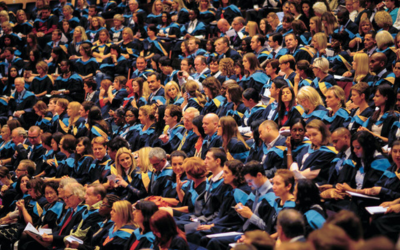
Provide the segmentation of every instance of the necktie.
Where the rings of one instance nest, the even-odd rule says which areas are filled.
[[[72,211],[74,210],[72,210],[68,218],[64,223],[59,233],[59,236],[61,236],[63,231],[67,225],[68,225],[72,218],[74,212]]]
[[[180,144],[179,145],[177,150],[181,150],[182,147],[185,143],[188,132],[186,131],[182,139]]]
[[[272,53],[273,59],[275,59],[276,52],[274,50]]]
[[[256,195],[254,202],[252,206],[252,212],[255,214],[258,202],[260,195],[260,194],[257,190]],[[247,231],[246,230],[250,225],[251,224],[249,219],[247,219],[243,226],[243,231]]]

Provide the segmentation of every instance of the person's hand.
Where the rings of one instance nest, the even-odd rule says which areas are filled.
[[[48,242],[52,242],[53,240],[53,235],[48,235],[44,233],[42,236],[43,241]]]
[[[288,136],[285,142],[288,149],[289,147],[291,150],[291,145],[292,147],[291,142],[291,136]]]
[[[345,72],[342,76],[347,77],[351,77],[352,75],[353,74],[349,71]]]
[[[112,60],[115,61],[117,60],[117,56],[114,54],[112,54],[111,57]]]
[[[100,95],[104,95],[106,91],[105,90],[104,88],[100,88],[100,92],[99,93]]]
[[[55,161],[55,159],[49,159],[47,161],[46,159],[46,163],[49,165],[52,165]]]
[[[73,55],[69,57],[69,60],[74,60],[78,58],[78,56],[74,55]]]
[[[387,211],[385,212],[386,214],[389,213],[400,213],[400,204],[395,204],[397,205],[392,205],[388,207]]]
[[[109,95],[111,95],[113,90],[115,89],[113,88],[115,87],[111,86],[107,89],[109,90],[107,91]]]
[[[131,102],[132,107],[137,108],[137,103],[135,99],[134,98]]]
[[[325,184],[318,187],[320,191],[321,192],[322,192],[328,189],[333,188],[333,185],[329,184]]]
[[[372,132],[370,130],[365,127],[360,127],[356,130],[359,131],[363,131]]]
[[[3,192],[4,192],[9,189],[9,186],[5,185],[2,186],[0,191]]]
[[[210,229],[215,225],[213,224],[209,225],[201,225],[197,227],[197,231],[208,230]]]
[[[243,217],[247,219],[249,219],[253,214],[253,213],[249,207],[245,206],[244,206],[240,203],[235,206],[236,211]],[[241,206],[243,208],[238,208]]]
[[[340,192],[350,191],[353,190],[347,183],[343,183],[343,184],[338,183],[337,185],[336,183],[336,189]]]
[[[374,196],[379,195],[380,191],[381,191],[381,187],[375,186],[377,187],[375,187],[364,189],[365,194],[368,195]]]
[[[164,134],[163,134],[159,136],[159,139],[164,143],[168,142],[169,138],[170,137]]]
[[[124,188],[128,186],[128,183],[123,179],[121,175],[117,175],[116,178],[116,185],[117,183],[119,187],[120,186],[124,187]]]
[[[382,207],[388,207],[394,205],[398,204],[397,203],[393,201],[389,202],[384,202],[379,205]]]
[[[16,111],[14,114],[14,116],[18,118],[21,117],[22,114],[24,114],[24,111]]]
[[[164,105],[162,101],[158,100],[156,100],[158,106]]]
[[[181,175],[177,174],[179,175],[176,175],[176,189],[177,191],[182,189],[182,186],[189,181],[181,181],[180,179]]]
[[[186,79],[189,77],[189,73],[185,71],[182,71],[182,77]]]
[[[19,211],[23,211],[24,208],[25,210],[24,201],[22,198],[21,200],[20,200],[16,202],[16,206],[18,207]]]
[[[71,242],[67,242],[66,245],[67,248],[72,248],[77,249],[79,247],[79,243],[75,241]]]
[[[44,33],[42,32],[37,32],[36,35],[38,37],[43,37],[44,35]]]

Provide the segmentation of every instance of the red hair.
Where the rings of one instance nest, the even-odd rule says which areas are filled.
[[[159,233],[161,236],[161,238],[157,238],[156,244],[154,245],[159,245],[161,249],[162,248],[169,248],[170,243],[171,241],[174,237],[178,236],[182,238],[186,241],[186,238],[185,233],[180,230],[177,226],[174,219],[173,218],[168,212],[163,210],[158,210],[160,211],[155,212],[153,216],[151,217],[150,222],[150,227],[154,234]]]

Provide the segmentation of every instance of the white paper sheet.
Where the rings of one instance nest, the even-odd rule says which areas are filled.
[[[232,37],[236,35],[236,31],[233,29],[231,29],[226,32],[226,36],[231,37]]]
[[[207,235],[208,238],[216,238],[221,237],[234,236],[241,235],[244,233],[238,232],[225,232],[227,233],[222,233]]]
[[[371,199],[380,200],[380,198],[378,197],[371,196],[357,193],[349,191],[345,191],[348,193],[352,196],[357,197]]]
[[[386,212],[388,208],[387,207],[375,206],[369,206],[371,207],[366,207],[366,209],[371,215],[376,214],[382,214]]]
[[[71,243],[74,242],[78,242],[79,244],[83,244],[83,241],[80,239],[70,235],[66,237],[65,240]]]
[[[197,231],[197,229],[200,225],[200,222],[195,222],[191,223],[184,225],[185,233],[188,234],[192,233]]]

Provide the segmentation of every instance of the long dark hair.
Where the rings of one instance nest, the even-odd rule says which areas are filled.
[[[308,211],[314,205],[319,205],[321,204],[319,190],[313,180],[306,179],[305,179],[298,180],[297,185],[296,205],[301,213],[304,213]]]
[[[89,129],[88,133],[90,133],[91,128],[96,124],[98,124],[101,128],[102,130],[108,134],[109,134],[109,127],[106,121],[103,119],[100,108],[96,106],[93,106],[90,110],[88,114],[88,119]]]
[[[202,122],[204,116],[202,115],[200,115],[196,117],[192,120],[193,125],[196,126],[196,127],[201,135],[202,138],[204,139],[206,135],[204,131],[204,128],[202,126],[203,123]]]
[[[380,144],[372,134],[366,131],[358,131],[352,136],[351,141],[351,146],[353,157],[353,159],[358,159],[358,158],[354,153],[353,141],[357,140],[361,147],[362,147],[364,155],[364,158],[359,160],[361,161],[369,164],[365,164],[367,169],[367,165],[369,166],[372,161],[373,161],[375,152],[377,151],[381,153],[382,153],[382,149]]]
[[[23,195],[22,191],[20,187],[21,183],[23,177],[27,177],[30,181],[31,180],[31,176],[27,174],[26,175],[22,175],[18,178],[17,182],[16,187],[17,194],[21,196]]]
[[[393,113],[394,111],[394,107],[396,100],[396,95],[394,92],[392,87],[388,84],[383,84],[378,86],[375,92],[375,94],[378,90],[382,96],[387,97],[385,104],[384,112],[388,112]],[[371,122],[374,123],[378,120],[381,111],[379,106],[377,111],[376,109],[371,118]]]
[[[260,120],[253,121],[250,126],[251,128],[252,133],[253,131],[253,136],[254,142],[256,146],[260,146],[261,142],[262,142],[259,136],[259,127],[264,120],[262,119],[258,119]]]
[[[144,232],[141,232],[144,234],[151,231],[150,224],[150,220],[154,213],[158,211],[158,207],[154,202],[150,201],[138,201],[135,206],[136,209],[141,211],[142,214],[144,219],[143,218],[143,222]]]
[[[84,156],[85,155],[93,155],[92,146],[90,139],[88,137],[84,136],[85,137],[79,137],[76,142],[76,145],[78,145],[81,141],[85,148],[84,152],[80,155],[77,152],[75,155],[75,164],[77,164],[78,160]]]
[[[150,222],[150,227],[154,234],[158,233],[161,235],[161,239],[157,237],[155,244],[156,246],[160,246],[160,248],[169,248],[169,244],[174,237],[179,236],[185,240],[186,240],[186,238],[185,233],[180,230],[177,226],[175,221],[168,211],[160,210],[156,212],[155,212],[153,216],[151,217]]]
[[[295,94],[293,88],[292,88],[288,86],[285,86],[281,88],[279,92],[278,103],[278,126],[283,126],[283,124],[282,122],[285,115],[285,113],[287,109],[288,108],[289,112],[291,111],[292,107],[294,107],[296,105],[296,101]],[[290,91],[292,95],[292,99],[289,104],[289,108],[288,106],[287,108],[284,102],[282,100],[282,94],[284,89],[286,89],[287,87]]]
[[[162,134],[165,127],[165,122],[163,118],[165,113],[166,105],[159,105],[157,109],[158,117],[159,117],[157,122],[155,122],[155,134],[158,136]]]

